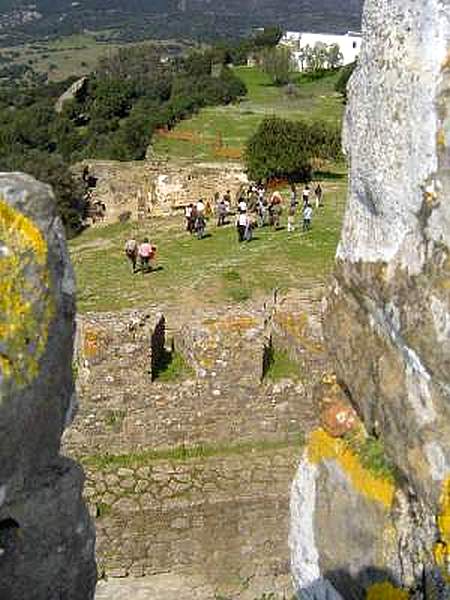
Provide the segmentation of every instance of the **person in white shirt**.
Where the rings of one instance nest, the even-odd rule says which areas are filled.
[[[313,209],[309,203],[306,203],[306,204],[303,211],[303,231],[307,231],[310,230],[311,226],[311,222],[313,213]]]
[[[310,189],[309,185],[305,185],[304,189],[303,190],[302,195],[304,206],[305,208],[309,201],[310,195]]]
[[[240,197],[239,201],[238,202],[238,208],[239,212],[246,212],[247,210],[247,203],[244,198]]]
[[[205,205],[202,199],[199,199],[196,205],[197,213],[199,215],[204,213],[205,209]]]
[[[236,224],[238,235],[238,241],[241,242],[245,241],[246,237],[246,232],[250,224],[249,218],[246,212],[239,212],[236,218]]]

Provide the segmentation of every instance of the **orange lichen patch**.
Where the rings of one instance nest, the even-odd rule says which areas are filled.
[[[322,429],[318,429],[311,434],[308,446],[308,455],[311,462],[316,464],[324,460],[335,460],[349,477],[354,487],[358,492],[371,499],[381,503],[388,508],[392,505],[395,491],[394,485],[388,480],[376,476],[361,464],[361,462],[357,455],[353,452],[343,440],[334,438]]]
[[[352,432],[359,423],[358,417],[352,407],[339,401],[334,401],[321,413],[321,423],[325,430],[333,437],[341,437],[347,433]]]
[[[442,570],[447,579],[450,581],[450,477],[444,483],[441,501],[441,510],[437,520],[440,536],[439,542],[435,545],[434,552],[436,562]]]
[[[396,587],[392,583],[388,582],[384,582],[380,583],[377,583],[371,586],[367,591],[366,600],[408,600],[409,596],[409,592],[401,588]]]
[[[301,342],[305,349],[311,352],[321,352],[323,349],[321,344],[315,341],[310,338],[307,331],[308,321],[308,317],[305,313],[293,312],[277,312],[274,316],[274,322],[278,325],[289,335]]]
[[[86,358],[91,358],[96,355],[99,349],[99,344],[98,333],[94,330],[87,330],[84,337],[84,342],[83,347]]]
[[[440,128],[437,134],[437,143],[439,147],[446,147],[446,136],[445,132],[443,128]]]
[[[258,320],[254,317],[246,315],[239,315],[235,317],[229,317],[222,319],[212,320],[214,319],[209,319],[203,322],[211,331],[222,332],[239,333],[254,328],[258,326]]]
[[[107,349],[111,341],[111,339],[107,331],[100,328],[90,327],[84,331],[83,342],[83,350],[85,358],[89,359],[93,359],[98,356]]]
[[[54,310],[49,291],[49,276],[47,266],[47,244],[38,228],[22,214],[11,207],[0,198],[0,338],[2,342],[2,351],[0,355],[0,371],[4,378],[13,378],[17,385],[24,385],[37,375],[39,359],[46,347],[48,335],[48,327]]]

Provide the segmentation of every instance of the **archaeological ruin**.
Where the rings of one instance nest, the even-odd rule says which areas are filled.
[[[347,212],[330,287],[299,293],[280,291],[264,303],[238,309],[227,306],[184,314],[149,303],[134,310],[76,315],[74,276],[50,188],[23,174],[0,175],[0,600],[79,600],[135,598],[126,583],[154,581],[154,598],[193,600],[297,598],[301,600],[446,600],[450,597],[450,249],[450,0],[367,0],[364,12],[364,44],[350,85],[344,139],[350,170]],[[86,165],[95,182],[93,197],[106,205],[105,222],[171,213],[192,200],[192,193],[215,194],[216,167],[175,164],[91,162]],[[295,362],[300,376],[273,381],[266,374],[277,351]],[[161,365],[169,358],[183,364],[183,377],[174,381],[161,379]],[[235,193],[246,180],[242,170],[231,170],[225,185]]]

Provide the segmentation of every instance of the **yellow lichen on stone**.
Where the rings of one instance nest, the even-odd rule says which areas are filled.
[[[0,198],[0,341],[1,345],[0,360],[0,375],[6,379],[13,378],[18,385],[25,384],[37,375],[38,361],[46,346],[48,333],[48,326],[52,312],[52,305],[49,292],[49,276],[47,268],[47,244],[38,228],[25,216],[12,208]]]
[[[441,501],[441,509],[437,520],[440,536],[439,542],[435,545],[434,552],[436,563],[438,564],[446,578],[450,581],[450,477],[444,483]]]
[[[203,322],[212,332],[235,333],[241,333],[258,326],[258,322],[255,317],[246,315],[238,315],[234,317],[228,317],[221,319],[208,319]]]
[[[334,438],[322,429],[318,429],[311,434],[308,446],[308,456],[310,461],[316,464],[323,460],[335,460],[349,477],[354,487],[358,492],[371,499],[381,503],[388,508],[391,506],[394,498],[395,488],[391,481],[378,477],[361,464],[360,459],[348,446],[342,439]]]
[[[388,582],[383,582],[371,585],[367,592],[366,600],[408,600],[409,594],[406,590],[396,587],[392,583]]]

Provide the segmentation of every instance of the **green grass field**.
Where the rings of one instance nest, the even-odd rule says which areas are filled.
[[[93,310],[112,310],[146,305],[153,303],[163,306],[177,306],[180,311],[226,303],[241,303],[256,300],[276,288],[310,289],[317,283],[323,283],[331,270],[340,231],[345,200],[346,181],[343,177],[323,182],[325,207],[315,212],[312,232],[304,234],[298,230],[289,234],[286,229],[275,231],[268,227],[255,230],[254,240],[250,243],[238,244],[235,227],[231,224],[223,228],[217,228],[212,218],[207,229],[210,236],[202,240],[194,239],[184,231],[183,218],[154,219],[144,228],[139,229],[137,224],[118,224],[88,230],[69,244],[78,282],[78,309],[82,312]],[[157,265],[160,270],[145,274],[140,273],[132,274],[123,251],[124,243],[132,234],[141,239],[146,234],[158,247]],[[281,221],[284,226],[286,221],[286,210]]]
[[[332,268],[336,248],[340,233],[346,193],[345,165],[331,165],[328,169],[335,174],[327,179],[319,174],[325,193],[325,207],[315,212],[312,232],[305,234],[263,228],[256,231],[252,243],[239,245],[234,225],[217,229],[213,219],[209,222],[207,238],[200,241],[192,238],[184,230],[183,218],[153,219],[144,227],[129,223],[89,229],[69,244],[78,280],[78,307],[81,312],[92,310],[112,310],[156,304],[164,308],[170,306],[184,313],[196,308],[228,303],[243,303],[257,301],[276,288],[311,289],[325,281]],[[157,139],[155,149],[158,154],[207,160],[213,159],[214,141],[219,132],[226,146],[241,149],[265,115],[274,114],[295,119],[322,119],[339,123],[343,112],[342,100],[334,93],[335,74],[315,81],[299,76],[296,96],[287,96],[283,90],[272,85],[264,74],[253,68],[238,68],[249,89],[248,97],[238,105],[206,109],[178,126],[177,131],[203,136],[204,142],[167,139]],[[146,234],[158,247],[157,265],[160,269],[148,274],[132,274],[123,252],[124,242],[132,235],[141,240]],[[287,222],[284,208],[283,225]],[[284,190],[286,202],[289,194]]]
[[[119,44],[115,39],[115,30],[106,30],[66,36],[47,41],[45,40],[19,46],[0,48],[0,57],[10,58],[12,62],[22,64],[30,64],[36,72],[47,73],[49,79],[54,81],[63,80],[73,76],[78,77],[89,74],[95,69],[99,59],[114,52],[125,44]],[[128,45],[163,44],[170,42],[159,42],[155,40]],[[179,42],[180,46],[186,45]],[[170,41],[172,45],[177,43]]]
[[[312,82],[306,77],[298,75],[294,86],[290,86],[296,93],[287,95],[286,89],[277,87],[271,84],[270,78],[257,68],[245,67],[237,67],[235,71],[248,87],[248,95],[239,103],[223,107],[214,107],[203,109],[194,117],[179,124],[175,129],[175,138],[156,137],[153,146],[157,155],[191,158],[197,160],[219,160],[227,158],[226,149],[242,151],[246,141],[255,131],[264,117],[272,115],[297,120],[304,119],[310,121],[318,120],[336,123],[341,121],[343,113],[343,105],[341,97],[335,92],[334,88],[338,75],[334,73]],[[222,156],[216,152],[215,146],[219,135],[225,152]],[[191,134],[192,139],[176,139],[177,135],[188,137]]]

